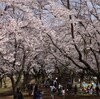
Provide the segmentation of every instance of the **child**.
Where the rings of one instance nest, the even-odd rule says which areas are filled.
[[[63,86],[62,88],[62,93],[63,99],[65,99],[65,90]]]

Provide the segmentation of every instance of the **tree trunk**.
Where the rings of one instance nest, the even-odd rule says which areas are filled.
[[[9,77],[11,81],[13,94],[13,99],[14,97],[16,88],[15,87],[14,79],[13,76],[11,76]]]
[[[2,88],[2,78],[0,78],[0,88]]]
[[[17,87],[19,84],[21,80],[22,76],[22,72],[19,72],[17,79],[16,77],[15,87]]]
[[[99,86],[100,82],[100,76],[97,76],[97,83]]]
[[[6,81],[6,76],[3,77],[4,88],[7,88]]]
[[[82,88],[82,85],[83,79],[80,78],[80,88]]]
[[[27,72],[26,74],[24,71],[23,77],[24,76],[23,81],[23,85],[22,86],[24,91],[26,88],[26,86],[29,82],[29,73]]]
[[[72,79],[72,87],[74,83],[74,74],[70,75],[73,77],[71,77]]]
[[[9,75],[11,76],[7,76],[9,77],[11,81],[12,87],[13,99],[16,91],[16,89],[18,85],[19,84],[15,82],[13,75]]]

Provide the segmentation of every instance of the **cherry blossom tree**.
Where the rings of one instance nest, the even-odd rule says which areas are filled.
[[[42,72],[44,77],[44,72],[47,73],[55,71],[53,70],[57,68],[60,74],[62,72],[60,71],[63,66],[73,69],[76,69],[77,73],[80,69],[84,70],[89,71],[89,73],[95,76],[99,79],[100,79],[100,64],[99,60],[100,56],[100,30],[99,28],[100,24],[99,20],[100,22],[99,15],[100,17],[99,8],[99,0],[92,0],[88,1],[84,0],[77,1],[73,0],[69,1],[70,0],[33,0],[0,0],[1,1],[0,6],[0,62],[1,60],[0,71],[1,73],[9,76],[12,82],[13,91],[15,91],[15,89],[18,85],[18,84],[21,80],[22,74],[24,74],[24,82],[29,77],[25,75],[33,74],[35,76],[39,76]],[[14,78],[14,77],[16,74],[16,82]]]
[[[90,71],[90,74],[92,74],[98,78],[99,81],[100,68],[99,59],[100,54],[99,51],[99,43],[100,30],[96,28],[99,26],[99,12],[97,8],[97,4],[98,0],[96,1],[89,1],[83,0],[80,5],[82,7],[78,7],[81,8],[77,10],[77,8],[73,11],[75,12],[69,15],[67,14],[69,17],[69,23],[66,17],[65,21],[64,19],[63,16],[58,16],[56,13],[56,17],[58,18],[62,18],[65,22],[67,24],[62,25],[63,29],[64,27],[64,25],[68,28],[64,33],[64,31],[60,31],[60,34],[62,35],[57,35],[58,31],[57,32],[55,38],[53,38],[49,33],[48,35],[52,43],[63,55],[74,63],[78,68],[88,71]],[[67,9],[68,8],[69,10],[72,9],[72,8],[70,4],[69,0],[67,0],[67,6],[65,2],[65,1],[62,0],[64,7]],[[92,11],[91,13],[90,3],[92,7]],[[61,26],[60,27],[58,26],[59,27],[58,29],[60,30]],[[95,21],[97,24],[94,25]],[[58,13],[60,13],[62,14],[62,11]],[[79,3],[78,1],[77,3]],[[65,40],[67,41],[64,41]]]
[[[3,62],[2,60],[1,70],[5,71],[2,73],[6,75],[11,79],[12,84],[13,92],[15,92],[15,88],[17,87],[19,82],[21,79],[23,71],[25,71],[26,70],[25,65],[27,66],[28,63],[33,59],[36,54],[35,53],[35,49],[38,48],[39,44],[39,40],[38,42],[39,37],[40,33],[39,35],[40,30],[38,29],[42,28],[41,25],[41,23],[38,18],[34,17],[34,15],[32,13],[32,8],[28,8],[28,3],[23,4],[21,3],[22,2],[18,3],[19,1],[14,2],[16,1],[10,0],[9,2],[6,0],[2,2],[3,9],[1,9],[2,11],[0,19],[1,21],[1,30],[0,41],[1,45],[0,50],[2,58]],[[14,77],[16,74],[16,79],[14,79]],[[31,60],[29,60],[30,58],[31,56]],[[31,52],[31,53],[28,52],[32,51]],[[22,7],[21,4],[23,5]],[[30,2],[29,0],[28,2]],[[27,55],[28,53],[28,57]]]

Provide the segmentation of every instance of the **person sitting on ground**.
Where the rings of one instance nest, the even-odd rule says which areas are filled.
[[[90,87],[88,84],[87,89],[87,93],[89,93]]]
[[[96,90],[96,94],[99,95],[99,91],[100,91],[98,84],[95,89]]]
[[[93,86],[92,84],[89,90],[89,94],[92,95],[93,93]]]
[[[23,95],[19,87],[18,89],[17,87],[16,92],[14,96],[14,99],[24,99]]]

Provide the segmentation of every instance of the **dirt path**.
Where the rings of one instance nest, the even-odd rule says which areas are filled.
[[[97,96],[85,96],[79,95],[81,96],[66,96],[66,99],[100,99],[100,95],[99,97]],[[43,88],[44,93],[43,98],[44,99],[51,99],[50,93],[50,89]],[[2,96],[4,97],[0,97],[0,99],[14,99],[10,96],[4,96],[6,97]],[[57,95],[57,92],[55,95],[55,99],[64,99],[62,97]],[[31,95],[31,97],[27,95],[28,96],[24,96],[24,99],[33,99]]]
[[[67,96],[66,99],[100,99],[100,97],[94,96],[75,96],[77,97],[71,96]],[[0,99],[12,99],[12,97],[0,97]],[[43,99],[51,99],[51,97],[49,96],[44,96]],[[34,99],[31,97],[26,97],[23,99]],[[55,99],[62,99],[62,97],[57,97],[56,95]]]

